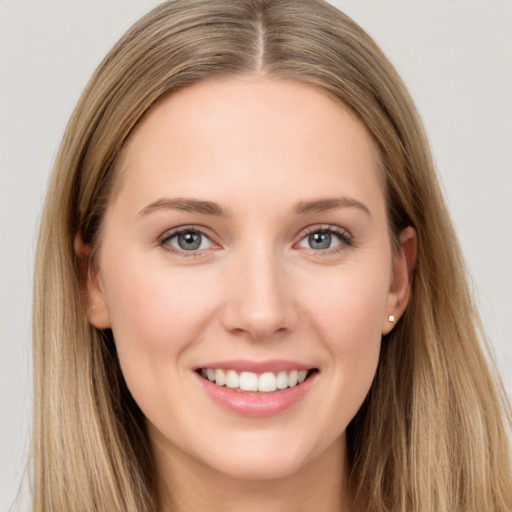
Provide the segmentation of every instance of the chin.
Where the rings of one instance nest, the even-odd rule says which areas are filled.
[[[289,460],[286,458],[280,457],[261,459],[249,459],[245,455],[241,461],[240,458],[227,459],[223,460],[221,464],[217,464],[209,467],[213,470],[229,478],[246,481],[263,481],[283,479],[299,472],[305,465],[305,461],[299,460]]]
[[[249,440],[246,435],[244,440],[233,437],[231,445],[220,443],[210,451],[202,451],[208,455],[201,461],[213,471],[231,478],[247,481],[260,481],[281,479],[289,477],[302,471],[315,461],[322,458],[318,451],[319,447],[305,439],[290,439],[290,435],[286,436],[264,436],[259,438],[255,431]],[[222,449],[218,448],[223,445]]]

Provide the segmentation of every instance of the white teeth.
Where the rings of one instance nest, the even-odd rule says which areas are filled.
[[[246,391],[258,391],[258,375],[254,373],[250,372],[241,372],[240,377],[240,389]]]
[[[303,370],[281,371],[276,374],[272,372],[266,372],[259,375],[253,372],[246,371],[239,373],[235,370],[209,369],[201,369],[201,375],[205,378],[219,386],[225,386],[232,389],[239,389],[240,391],[263,392],[273,392],[295,386],[304,382],[307,376],[307,370]]]
[[[282,371],[278,373],[276,381],[276,387],[279,389],[284,389],[289,386],[288,385],[288,376],[286,372]]]
[[[224,371],[220,369],[216,369],[215,372],[215,381],[217,385],[221,386],[225,384],[226,382],[226,377]]]
[[[276,382],[276,376],[271,372],[267,372],[260,375],[258,382],[258,387],[259,391],[264,392],[272,392],[277,390]]]
[[[225,383],[228,388],[238,388],[240,384],[240,380],[241,380],[238,374],[238,373],[233,370],[229,370],[226,372],[225,379]]]

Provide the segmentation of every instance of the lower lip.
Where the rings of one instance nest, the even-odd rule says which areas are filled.
[[[317,374],[309,376],[303,383],[290,388],[267,393],[252,393],[236,391],[230,388],[223,386],[219,386],[196,374],[199,381],[203,388],[214,401],[222,406],[229,411],[238,415],[252,417],[259,417],[272,416],[280,413],[291,407],[302,399],[311,388]]]

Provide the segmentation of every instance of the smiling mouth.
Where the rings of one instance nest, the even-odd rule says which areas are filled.
[[[226,387],[232,389],[233,391],[259,393],[271,393],[289,388],[297,387],[314,374],[319,370],[315,368],[308,370],[297,370],[273,372],[265,372],[260,374],[248,371],[239,372],[232,369],[206,368],[201,368],[196,371],[203,378],[220,387]]]

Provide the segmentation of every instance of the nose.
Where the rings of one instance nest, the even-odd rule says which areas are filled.
[[[222,317],[224,328],[233,333],[243,335],[247,335],[250,339],[264,341],[294,330],[298,319],[297,307],[293,299],[293,290],[283,264],[279,262],[279,257],[270,251],[261,248],[248,255],[241,255],[230,269],[229,273],[227,290],[227,299],[224,306]]]

